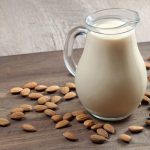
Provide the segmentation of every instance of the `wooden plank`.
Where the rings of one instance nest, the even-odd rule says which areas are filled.
[[[88,150],[97,149],[109,149],[113,150],[120,149],[136,149],[140,150],[142,149],[146,150],[150,148],[150,144],[149,140],[150,134],[149,128],[145,128],[143,132],[137,135],[133,134],[133,141],[129,144],[122,143],[117,140],[118,135],[127,131],[127,126],[135,124],[139,125],[143,125],[146,117],[148,117],[149,111],[149,106],[142,106],[136,110],[132,116],[121,122],[113,123],[117,131],[117,135],[112,135],[110,139],[107,143],[101,145],[90,143],[89,136],[94,133],[86,128],[81,124],[76,122],[76,120],[73,120],[70,127],[63,129],[54,129],[55,124],[50,120],[50,118],[41,113],[37,113],[33,112],[29,113],[26,113],[26,119],[19,121],[12,121],[12,124],[6,128],[0,127],[0,150],[8,150],[12,149],[19,150],[64,150],[71,149],[75,150],[79,149],[81,150],[90,149]],[[63,85],[68,81],[74,81],[74,78],[69,74],[64,65],[63,61],[62,52],[46,52],[44,53],[31,54],[14,56],[0,57],[0,117],[8,116],[10,109],[24,103],[34,104],[37,102],[32,101],[27,98],[23,98],[17,95],[13,96],[7,92],[12,86],[19,86],[23,85],[26,81],[36,81],[43,84],[50,85],[54,84]],[[57,112],[61,114],[75,110],[82,109],[82,105],[80,103],[78,98],[68,102],[63,102],[59,104],[59,108]],[[79,142],[70,142],[64,139],[62,133],[67,130],[71,130],[75,132],[79,138]],[[21,123],[31,123],[38,128],[38,132],[32,133],[27,133],[21,130]],[[150,55],[150,43],[143,43],[139,45],[143,56],[145,58]],[[75,52],[75,57],[79,57],[80,50]],[[150,83],[148,83],[148,88],[150,91]]]

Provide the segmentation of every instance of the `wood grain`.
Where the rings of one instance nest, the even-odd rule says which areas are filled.
[[[149,29],[150,23],[149,19],[150,13],[150,1],[146,0],[125,0],[127,1],[121,0],[88,0],[0,0],[0,56],[12,55],[19,54],[28,53],[49,51],[54,50],[59,50],[63,49],[66,37],[70,29],[76,26],[80,25],[84,25],[84,19],[86,15],[97,10],[115,7],[119,7],[131,9],[135,10],[139,12],[141,18],[141,22],[138,26],[136,32],[137,30],[137,38],[139,42],[150,41],[150,35],[146,33],[150,33],[150,27]],[[75,47],[83,47],[83,42],[82,38],[76,41]]]

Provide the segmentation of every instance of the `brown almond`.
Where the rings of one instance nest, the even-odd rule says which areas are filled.
[[[76,88],[75,84],[71,82],[67,82],[65,86],[69,87],[71,89],[76,89]]]
[[[53,102],[46,102],[45,104],[48,108],[53,109],[57,109],[58,107],[58,105]]]
[[[50,109],[46,109],[44,112],[46,115],[51,117],[52,116],[56,115],[56,112]]]
[[[105,137],[95,134],[94,134],[90,136],[90,140],[94,143],[100,144],[104,143],[107,139]]]
[[[142,100],[141,104],[146,105],[148,105],[150,102],[150,98],[146,96],[144,96]]]
[[[92,128],[90,127],[96,123],[92,120],[90,118],[89,120],[85,120],[84,122],[84,126],[87,128]]]
[[[145,94],[146,96],[150,98],[150,91],[146,91]]]
[[[23,124],[22,126],[23,130],[29,132],[33,132],[37,131],[35,127],[33,125],[29,124]]]
[[[91,126],[92,131],[93,130],[96,130],[103,127],[103,124],[99,123],[94,124],[96,125]]]
[[[30,93],[30,89],[29,88],[25,88],[19,93],[24,97],[25,97],[29,95]]]
[[[85,114],[81,114],[76,116],[76,120],[79,122],[84,122],[84,121],[89,119],[89,115]]]
[[[33,100],[36,100],[43,96],[41,93],[30,93],[28,97]]]
[[[132,140],[131,136],[130,136],[126,134],[123,134],[119,135],[119,140],[123,141],[124,142],[128,143]]]
[[[4,127],[9,125],[10,123],[10,121],[9,120],[4,118],[0,118],[0,126]]]
[[[66,87],[62,87],[61,86],[60,91],[62,94],[67,94],[69,91],[69,87],[65,86]]]
[[[67,120],[63,120],[59,122],[55,125],[56,130],[57,129],[63,128],[69,125],[69,121]]]
[[[78,139],[74,132],[68,131],[67,131],[63,133],[63,136],[67,139],[71,141],[77,141]]]
[[[10,110],[10,113],[19,112],[23,112],[23,108],[17,107],[19,108],[14,108]]]
[[[54,115],[50,118],[55,122],[58,122],[64,119],[62,117],[61,115]]]
[[[54,86],[49,86],[46,90],[47,93],[51,93],[55,92],[60,89],[60,87],[56,85],[52,85]]]
[[[42,112],[47,109],[47,106],[43,105],[35,105],[34,108],[35,111],[38,112]]]
[[[76,93],[74,92],[68,92],[67,95],[66,93],[64,97],[62,97],[66,100],[69,100],[75,98],[76,97]]]
[[[30,82],[26,83],[23,87],[25,88],[34,89],[37,85],[37,83],[35,82]]]
[[[35,88],[35,90],[41,92],[41,91],[45,91],[46,88],[47,90],[47,86],[45,85],[37,85]]]
[[[69,113],[65,113],[63,116],[63,119],[66,120],[72,120],[73,118],[73,117],[72,113],[68,112]]]
[[[145,122],[146,125],[149,126],[150,126],[150,119],[147,119]]]
[[[150,70],[150,62],[145,62],[146,69],[149,70]]]
[[[133,126],[129,126],[128,129],[129,131],[133,133],[137,133],[142,132],[144,128],[142,126],[138,126],[134,125]]]
[[[40,105],[44,104],[50,100],[50,97],[48,96],[43,96],[39,98],[38,99],[38,104],[42,104]]]
[[[114,127],[110,124],[104,124],[103,127],[106,131],[112,134],[116,133],[115,132],[115,131]]]
[[[98,128],[100,129],[97,129],[97,134],[102,136],[106,138],[109,138],[109,135],[107,131],[102,128]]]
[[[79,114],[84,114],[84,111],[82,110],[75,110],[77,111],[73,111],[72,114],[74,116],[81,115]]]
[[[23,89],[20,87],[14,87],[10,89],[10,93],[13,94],[19,94]]]
[[[22,108],[24,112],[32,111],[33,107],[32,109],[32,105],[28,104],[22,104],[21,103],[20,108]]]
[[[20,120],[24,118],[24,114],[25,113],[21,112],[17,111],[19,112],[15,112],[10,115],[10,118],[14,120]]]
[[[51,98],[51,102],[57,103],[61,101],[62,99],[62,97],[60,96],[54,95],[56,96],[52,96]]]

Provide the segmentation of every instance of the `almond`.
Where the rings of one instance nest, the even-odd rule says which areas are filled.
[[[43,96],[41,93],[30,93],[28,97],[33,100],[36,100]]]
[[[24,97],[25,97],[29,95],[30,93],[30,89],[29,88],[25,88],[19,93]]]
[[[19,108],[15,108],[11,109],[10,113],[19,112],[23,112],[23,108],[17,107]]]
[[[10,89],[10,93],[13,94],[19,94],[23,89],[20,87],[14,87]]]
[[[112,134],[116,133],[115,132],[115,131],[114,127],[110,124],[104,124],[103,128],[108,132]]]
[[[142,126],[138,126],[134,125],[135,126],[130,126],[129,125],[128,130],[133,133],[137,133],[142,132],[144,128]]]
[[[26,83],[23,87],[25,88],[34,89],[37,85],[37,83],[35,82],[30,82]]]
[[[95,134],[94,134],[90,136],[90,140],[94,143],[100,144],[104,143],[107,139],[105,137]]]
[[[73,118],[73,117],[72,113],[68,112],[69,113],[65,113],[63,117],[64,120],[72,120]]]
[[[69,121],[67,120],[63,120],[59,122],[58,122],[55,127],[57,129],[63,128],[69,125]]]
[[[19,112],[15,112],[10,115],[10,118],[14,120],[20,120],[24,118],[24,114],[25,113],[21,112],[17,111]]]
[[[54,115],[50,118],[55,122],[58,122],[64,119],[62,117],[61,115]]]
[[[88,119],[89,119],[89,115],[85,114],[81,114],[76,116],[76,120],[79,122],[83,122]]]
[[[147,119],[145,122],[146,125],[149,126],[150,126],[150,119]]]
[[[74,92],[68,92],[67,95],[66,93],[64,97],[62,97],[66,100],[69,100],[75,98],[76,97],[76,93]]]
[[[150,91],[146,91],[145,94],[146,96],[150,98]]]
[[[69,91],[69,87],[65,86],[66,87],[62,87],[61,86],[60,91],[62,94],[67,94]]]
[[[148,105],[150,102],[150,98],[149,98],[146,96],[144,96],[141,103],[144,105]]]
[[[56,115],[56,112],[50,109],[46,109],[44,112],[46,115],[51,117],[52,116]]]
[[[51,102],[57,103],[61,101],[62,99],[62,97],[60,96],[54,95],[56,96],[52,96],[51,98]]]
[[[88,128],[92,128],[90,127],[96,123],[92,120],[90,118],[89,120],[85,120],[84,122],[84,126]]]
[[[97,130],[97,134],[102,136],[106,138],[109,138],[109,136],[108,132],[101,128],[100,128],[98,129]]]
[[[150,62],[145,62],[146,69],[149,70],[150,70]]]
[[[10,121],[9,120],[4,118],[0,118],[0,126],[4,127],[9,125],[10,123]]]
[[[76,88],[75,84],[71,82],[67,82],[65,86],[69,87],[71,89],[75,89]]]
[[[103,124],[99,123],[94,124],[96,125],[91,126],[92,131],[93,130],[96,130],[103,127]]]
[[[21,103],[20,108],[22,108],[24,112],[32,111],[32,109],[33,109],[31,105],[27,104],[22,104]]]
[[[77,111],[73,111],[72,114],[74,116],[81,115],[79,114],[84,114],[84,111],[82,110],[75,110]]]
[[[48,96],[43,96],[39,98],[38,99],[38,104],[42,104],[40,105],[44,104],[50,100],[50,97]]]
[[[37,131],[35,127],[33,125],[29,124],[23,124],[22,126],[23,130],[29,132],[33,132]]]
[[[46,88],[47,90],[47,86],[45,85],[39,85],[35,87],[36,92],[37,91],[41,91],[40,92],[45,90]]]
[[[54,86],[49,86],[46,90],[47,93],[50,93],[55,92],[60,89],[60,87],[56,85],[52,85]]]
[[[58,107],[58,105],[53,102],[46,102],[45,104],[48,108],[53,109],[57,109]]]
[[[78,139],[76,135],[75,134],[75,133],[68,131],[67,131],[63,133],[63,136],[67,139],[71,141],[77,141]]]
[[[43,105],[35,105],[34,108],[35,111],[38,112],[42,112],[47,109],[47,106]]]
[[[130,136],[126,134],[122,134],[119,136],[119,140],[121,140],[121,141],[129,143],[132,139],[131,136]]]

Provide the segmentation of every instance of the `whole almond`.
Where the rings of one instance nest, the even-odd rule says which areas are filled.
[[[34,89],[37,85],[37,83],[35,82],[30,82],[26,83],[23,87],[25,88]]]
[[[47,109],[47,106],[43,105],[35,105],[34,108],[35,111],[38,112],[42,112]]]
[[[33,132],[37,131],[35,127],[33,125],[29,124],[23,124],[22,126],[23,130],[29,132]]]
[[[146,69],[149,70],[150,70],[150,62],[145,62]]]
[[[0,118],[0,126],[4,127],[9,125],[10,123],[10,121],[9,120],[4,118]]]
[[[95,134],[94,134],[90,136],[90,140],[94,143],[100,144],[104,143],[107,139],[105,137]]]
[[[50,109],[46,109],[44,112],[46,115],[51,117],[52,116],[56,115],[56,112]]]
[[[19,108],[14,108],[10,110],[10,113],[19,112],[23,112],[23,108],[17,107]]]
[[[146,105],[150,104],[150,98],[146,96],[144,96],[141,103],[144,105]]]
[[[97,129],[97,134],[102,136],[106,138],[109,138],[109,135],[107,131],[102,128],[98,128],[100,129]]]
[[[74,116],[81,115],[79,114],[84,114],[84,111],[82,110],[75,110],[77,111],[73,111],[72,114]]]
[[[104,124],[103,127],[106,131],[112,134],[116,133],[115,132],[115,131],[114,127],[110,124]]]
[[[63,128],[69,125],[69,121],[67,120],[63,120],[59,122],[55,125],[56,130],[57,129]]]
[[[50,118],[55,122],[58,122],[64,119],[62,117],[61,115],[54,115]]]
[[[69,91],[69,87],[65,86],[66,87],[62,87],[61,86],[60,91],[62,94],[67,94]]]
[[[32,111],[33,107],[32,109],[32,105],[26,104],[22,104],[21,103],[20,108],[22,108],[24,112]]]
[[[52,96],[51,98],[51,102],[57,103],[61,101],[62,99],[62,97],[60,96],[54,95],[56,96]]]
[[[131,136],[130,136],[126,134],[123,134],[119,135],[119,140],[121,140],[121,141],[129,143],[132,139]]]
[[[20,87],[14,87],[10,89],[10,93],[13,94],[19,94],[23,89]]]
[[[76,93],[74,92],[68,92],[67,95],[66,93],[64,97],[62,97],[66,100],[69,100],[75,98],[76,97]]]
[[[72,120],[73,118],[73,117],[72,113],[68,112],[69,113],[65,113],[63,116],[63,119],[66,120]]]
[[[146,125],[149,126],[150,126],[150,119],[147,119],[145,122]]]
[[[20,120],[24,118],[24,114],[25,113],[21,112],[17,111],[19,112],[15,112],[10,115],[10,118],[14,120]]]
[[[99,123],[94,124],[96,125],[91,126],[92,131],[93,130],[96,130],[103,127],[103,124]]]
[[[150,91],[146,91],[145,94],[146,96],[150,98]]]
[[[46,92],[50,93],[55,92],[60,89],[60,87],[56,85],[52,85],[54,86],[49,86],[46,90]]]
[[[90,118],[89,120],[85,120],[84,122],[84,126],[87,128],[92,128],[90,127],[96,123],[92,120]]]
[[[40,92],[45,90],[47,87],[46,85],[37,85],[35,88],[36,91],[40,91]]]
[[[63,133],[63,136],[67,139],[71,141],[77,141],[78,139],[76,135],[74,135],[76,134],[70,131],[67,131]]]
[[[65,86],[69,87],[71,89],[75,89],[76,88],[75,84],[71,82],[67,82]]]
[[[76,120],[79,122],[84,122],[84,121],[89,119],[89,115],[85,114],[81,114],[76,116]]]
[[[39,98],[38,99],[38,104],[44,104],[50,100],[50,97],[48,96],[43,96]]]
[[[48,108],[53,109],[57,109],[58,107],[58,105],[53,102],[46,102],[45,104]]]
[[[25,88],[19,93],[24,97],[25,97],[29,95],[30,93],[30,89],[29,88]]]
[[[28,97],[33,100],[36,100],[43,96],[41,93],[30,93]]]
[[[144,128],[142,126],[138,126],[134,125],[133,126],[129,126],[128,129],[129,131],[133,133],[137,133],[142,132]]]

